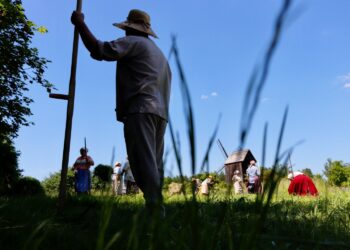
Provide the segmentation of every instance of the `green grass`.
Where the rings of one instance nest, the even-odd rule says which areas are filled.
[[[68,199],[64,214],[59,217],[55,216],[56,206],[56,199],[45,197],[38,198],[4,199],[0,200],[0,241],[1,249],[240,249],[244,248],[260,216],[255,199],[255,195],[246,195],[238,196],[225,194],[225,190],[215,190],[209,199],[198,197],[197,202],[187,202],[182,195],[166,197],[166,218],[158,220],[153,220],[143,211],[143,199],[141,195],[116,198],[106,196],[72,197]],[[282,181],[273,197],[260,231],[254,235],[254,243],[248,248],[268,249],[350,249],[350,193],[336,188],[327,188],[317,184],[321,192],[320,197],[298,197],[286,195],[288,181]]]

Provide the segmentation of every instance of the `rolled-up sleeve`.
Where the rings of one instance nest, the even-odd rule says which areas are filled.
[[[128,40],[124,38],[122,38],[109,42],[107,42],[97,41],[97,47],[95,51],[94,49],[94,53],[91,53],[91,57],[97,60],[114,61],[122,59],[126,57],[131,50],[132,46],[132,45]]]

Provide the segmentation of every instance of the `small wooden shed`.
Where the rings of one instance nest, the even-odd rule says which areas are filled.
[[[245,174],[251,160],[256,160],[255,158],[249,149],[245,149],[238,151],[234,152],[229,156],[225,162],[225,170],[226,182],[229,184],[233,183],[232,182],[232,178],[235,170],[239,170],[242,180]]]

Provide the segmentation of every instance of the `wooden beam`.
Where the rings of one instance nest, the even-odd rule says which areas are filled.
[[[75,89],[76,82],[76,78],[77,58],[78,54],[79,34],[77,29],[75,26],[74,30],[73,49],[72,53],[71,70],[69,86],[68,102],[67,106],[66,123],[64,143],[62,164],[60,186],[59,192],[58,207],[58,214],[62,214],[67,194],[66,186],[69,158],[70,147],[71,137],[72,123],[74,107]],[[82,5],[82,0],[77,0],[76,12],[81,13]]]
[[[54,93],[48,95],[50,96],[48,97],[56,99],[68,100],[69,98],[69,96],[65,94],[52,94]]]

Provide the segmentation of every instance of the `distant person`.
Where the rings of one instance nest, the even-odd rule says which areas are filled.
[[[143,192],[146,203],[146,207],[151,215],[164,215],[162,189],[164,174],[163,164],[164,142],[164,134],[167,127],[171,81],[171,71],[166,58],[150,36],[158,38],[151,28],[150,16],[144,11],[133,9],[129,13],[126,21],[113,25],[125,31],[125,36],[113,41],[98,41],[84,22],[84,14],[76,12],[72,12],[71,21],[77,29],[84,44],[94,59],[108,61],[117,61],[117,76],[116,80],[117,98],[117,120],[124,123],[124,135],[131,168],[137,184]]]
[[[201,186],[201,182],[200,179],[196,178],[192,178],[191,181],[192,187],[195,194],[198,194],[199,190]]]
[[[213,185],[213,178],[212,176],[208,176],[201,184],[201,194],[205,196],[209,196],[209,194],[210,186]]]
[[[131,168],[129,163],[128,158],[127,158],[121,170],[124,174],[124,183],[126,187],[126,194],[134,194],[138,193],[138,187],[135,181]]]
[[[112,185],[113,193],[116,195],[122,195],[123,190],[122,173],[121,168],[121,164],[120,162],[116,162],[113,169],[112,180]]]
[[[260,169],[256,166],[256,162],[255,160],[251,160],[249,165],[246,171],[247,177],[248,177],[248,181],[247,185],[248,193],[258,193],[260,188],[261,188],[260,177]]]
[[[288,190],[289,194],[294,195],[304,196],[307,195],[317,196],[318,195],[318,191],[316,187],[311,178],[304,174],[304,173],[298,171],[296,172],[289,172],[288,177],[289,180],[291,181]]]
[[[78,195],[79,194],[85,194],[90,193],[91,187],[91,180],[90,167],[94,165],[94,161],[91,157],[87,155],[88,149],[86,148],[81,148],[80,151],[81,156],[77,158],[73,166],[73,169],[75,173],[75,189]]]
[[[234,174],[232,178],[234,190],[235,194],[243,194],[243,181],[240,175],[240,171],[239,170],[235,170]]]

